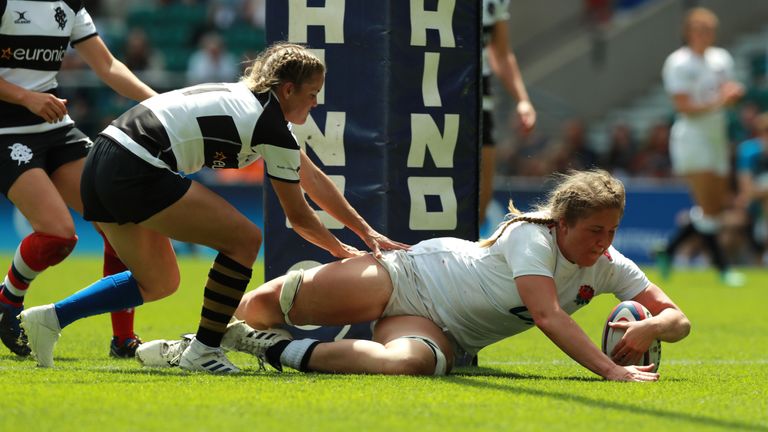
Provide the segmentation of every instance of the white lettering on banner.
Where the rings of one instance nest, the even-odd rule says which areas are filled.
[[[411,32],[411,46],[426,46],[427,38],[427,29],[434,29],[438,30],[440,38],[440,47],[454,48],[456,46],[455,41],[452,24],[456,0],[439,0],[437,3],[437,11],[429,11],[425,10],[425,0],[410,0]]]
[[[345,228],[345,226],[326,212],[322,210],[315,210],[316,213],[325,227],[328,229],[341,229]],[[334,175],[328,175],[328,176],[340,192],[344,195],[346,180],[344,176]],[[285,222],[287,228],[293,228],[290,222],[286,217]]]
[[[442,103],[438,86],[438,70],[440,58],[440,53],[426,52],[424,54],[424,69],[422,81],[422,94],[425,107],[441,107]]]
[[[325,128],[325,134],[320,130],[310,113],[304,125],[294,125],[293,131],[298,141],[301,146],[307,145],[311,147],[324,166],[345,166],[345,159],[344,134],[346,119],[346,112],[328,111],[326,115]]]
[[[409,225],[410,230],[455,230],[457,226],[457,201],[453,187],[453,179],[449,177],[414,177],[408,177],[408,185],[411,202]],[[441,208],[436,211],[427,211],[427,196],[436,196],[439,200]]]
[[[457,142],[460,116],[456,114],[444,114],[444,133],[441,133],[433,118],[428,114],[411,114],[411,122],[412,138],[408,156],[407,167],[412,168],[419,168],[424,166],[427,147],[437,168],[454,168],[454,155]]]
[[[453,230],[457,228],[458,211],[457,200],[451,177],[408,177],[408,185],[411,202],[409,224],[410,230]],[[460,116],[456,114],[444,114],[444,129],[442,133],[431,114],[411,113],[411,140],[407,162],[407,168],[424,168],[427,148],[437,168],[454,168],[454,159],[458,136]],[[411,46],[427,46],[427,30],[438,30],[440,48],[455,48],[456,44],[453,29],[453,17],[457,0],[438,0],[436,11],[425,11],[425,0],[410,0],[411,38]],[[443,107],[438,82],[440,52],[425,52],[422,80],[422,98],[424,107]],[[439,209],[435,211],[427,211],[427,196],[439,201]],[[432,204],[438,206],[436,201]]]
[[[300,43],[307,43],[307,26],[323,26],[325,33],[325,43],[344,43],[344,30],[345,4],[346,0],[325,0],[325,6],[319,7],[307,7],[307,0],[288,0],[289,9],[288,32],[288,40]]]
[[[309,51],[316,55],[324,65],[326,64],[325,59],[325,49],[309,49]],[[317,96],[317,102],[319,106],[324,104],[325,88],[324,84]]]

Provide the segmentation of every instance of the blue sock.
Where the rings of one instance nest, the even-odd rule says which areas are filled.
[[[135,279],[130,271],[127,271],[106,277],[54,304],[60,327],[63,328],[75,321],[83,318],[104,313],[135,307],[143,304],[143,299]]]

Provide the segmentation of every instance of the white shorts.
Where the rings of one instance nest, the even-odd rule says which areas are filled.
[[[422,289],[423,283],[415,271],[413,260],[407,252],[398,250],[384,252],[381,259],[376,260],[389,272],[393,287],[393,292],[381,316],[382,317],[407,315],[412,316],[417,316],[429,319],[439,327],[447,337],[453,346],[454,356],[460,358],[466,351],[453,335],[451,331],[442,320],[435,311],[433,301],[423,295],[428,290]]]
[[[715,125],[706,125],[702,127],[684,121],[675,123],[671,129],[670,142],[670,157],[673,170],[676,175],[684,175],[699,172],[713,172],[725,177],[730,171],[730,158],[727,140],[721,128]]]

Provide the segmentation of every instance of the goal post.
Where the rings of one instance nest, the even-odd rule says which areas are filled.
[[[481,1],[469,0],[267,0],[267,42],[288,41],[306,45],[325,62],[327,70],[325,85],[305,125],[293,127],[295,135],[309,156],[334,182],[351,204],[373,228],[393,239],[412,244],[428,238],[448,236],[476,240],[478,231],[478,188],[481,97],[480,93]],[[292,230],[269,184],[265,188],[265,277],[272,280],[291,269],[332,261],[334,257],[304,240]],[[368,249],[357,236],[320,210],[310,201],[325,225],[344,242],[362,249]],[[335,338],[341,335],[359,337],[354,326],[341,329],[313,329],[313,338],[323,331]],[[356,326],[365,334],[368,326]]]

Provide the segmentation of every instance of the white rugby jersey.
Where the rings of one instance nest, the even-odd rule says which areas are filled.
[[[209,83],[180,89],[157,95],[141,102],[116,119],[102,133],[121,145],[151,165],[183,174],[191,174],[206,166],[210,168],[241,168],[249,165],[260,158],[264,159],[266,172],[269,177],[284,181],[299,182],[300,150],[290,125],[285,119],[277,97],[271,92],[253,94],[244,83]]]
[[[430,312],[438,317],[441,325],[468,353],[475,354],[485,346],[532,328],[534,323],[518,293],[514,278],[527,275],[539,275],[553,278],[561,308],[570,315],[591,301],[593,296],[611,292],[622,301],[633,298],[645,289],[650,282],[638,266],[611,247],[592,267],[581,267],[568,261],[557,248],[554,228],[523,222],[517,222],[509,226],[490,248],[482,248],[475,242],[452,238],[437,238],[418,243],[408,253],[413,259],[421,296]]]
[[[721,84],[734,79],[734,60],[726,50],[716,47],[710,47],[705,51],[703,56],[697,55],[688,46],[683,46],[668,56],[664,64],[662,72],[665,89],[671,95],[684,93],[688,95],[693,103],[698,105],[710,103],[718,100]],[[725,139],[725,132],[726,122],[724,110],[719,109],[710,112],[693,115],[689,115],[678,113],[676,120],[675,127],[680,132],[690,128],[691,139],[700,140],[703,133],[705,139],[711,137],[720,140]],[[681,136],[689,135],[684,132]]]
[[[97,34],[93,21],[80,0],[0,0],[0,76],[7,81],[29,90],[56,94],[55,90],[57,86],[56,77],[69,44],[74,45]],[[61,122],[50,124],[20,105],[0,101],[0,134],[42,132],[73,124],[68,115]]]

